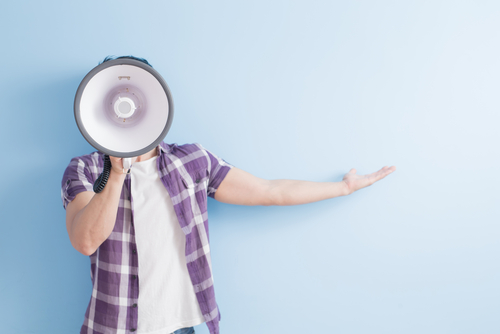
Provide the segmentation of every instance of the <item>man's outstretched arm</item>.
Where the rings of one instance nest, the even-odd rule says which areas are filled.
[[[267,206],[272,205],[294,205],[310,203],[340,196],[344,196],[375,183],[396,170],[396,166],[388,167],[386,166],[376,172],[366,175],[357,175],[355,169],[351,169],[349,173],[345,174],[342,181],[338,182],[316,182],[293,180],[267,180],[256,177],[240,169],[233,167],[224,178],[215,194],[215,199],[221,202],[232,204],[245,205],[263,205]]]

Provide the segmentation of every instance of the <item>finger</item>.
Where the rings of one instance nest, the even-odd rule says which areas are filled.
[[[109,157],[112,164],[112,166],[114,166],[118,168],[123,168],[122,162],[122,158],[120,158],[109,156],[111,157]]]
[[[381,179],[387,175],[388,175],[388,173],[386,169],[383,168],[379,170],[370,174],[365,175],[364,177],[370,180],[371,183],[375,182]]]
[[[373,175],[377,181],[384,178],[385,177],[390,174],[396,169],[395,166],[389,167],[386,166],[374,174]]]
[[[379,172],[388,173],[392,172],[396,169],[395,166],[387,167],[389,166],[384,166],[383,168],[379,170]]]
[[[394,171],[395,169],[395,167],[393,166],[391,167],[385,167],[381,170],[377,173],[379,173],[384,177],[388,175]]]
[[[349,173],[354,174],[356,174],[356,170],[357,169],[353,168],[349,171]]]

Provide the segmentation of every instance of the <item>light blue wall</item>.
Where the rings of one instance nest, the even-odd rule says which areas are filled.
[[[59,184],[70,158],[93,151],[80,134],[73,119],[72,102],[81,78],[106,55],[134,55],[147,58],[166,80],[173,92],[176,114],[166,142],[199,142],[232,164],[259,177],[338,181],[353,166],[361,174],[371,173],[388,164],[399,169],[383,181],[349,196],[296,207],[238,207],[210,200],[209,214],[216,293],[222,315],[221,334],[280,333],[408,333],[500,333],[499,200],[499,167],[500,9],[499,1],[176,1],[61,1],[3,1],[0,9],[1,49],[0,58],[1,150],[1,233],[0,316],[2,330],[12,334],[78,333],[91,292],[88,258],[73,249],[67,236]],[[208,334],[204,325],[196,327],[197,333]]]

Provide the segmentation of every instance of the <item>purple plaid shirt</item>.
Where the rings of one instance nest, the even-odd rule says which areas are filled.
[[[207,207],[207,195],[213,198],[216,191],[222,181],[233,166],[209,152],[199,144],[171,145],[162,142],[158,147],[157,166],[160,178],[171,197],[178,220],[186,238],[185,254],[188,270],[200,308],[211,334],[219,334],[220,313],[215,299],[210,252]],[[91,268],[90,273],[93,286],[92,294],[80,333],[97,334],[120,334],[131,333],[137,331],[139,285],[137,252],[132,205],[130,175],[127,174],[122,191],[116,221],[112,233],[90,257]],[[93,191],[93,184],[103,169],[103,153],[95,152],[90,154],[72,159],[63,176],[61,193],[64,208],[73,200],[78,193],[85,191]]]

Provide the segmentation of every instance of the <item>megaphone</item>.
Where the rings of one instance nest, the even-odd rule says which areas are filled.
[[[123,158],[124,169],[130,169],[131,157],[135,157],[149,152],[163,140],[171,126],[174,111],[173,102],[168,85],[159,73],[150,66],[138,60],[126,58],[120,58],[103,62],[94,68],[84,77],[77,90],[74,102],[74,114],[77,125],[81,133],[90,144],[99,151],[111,156]]]

